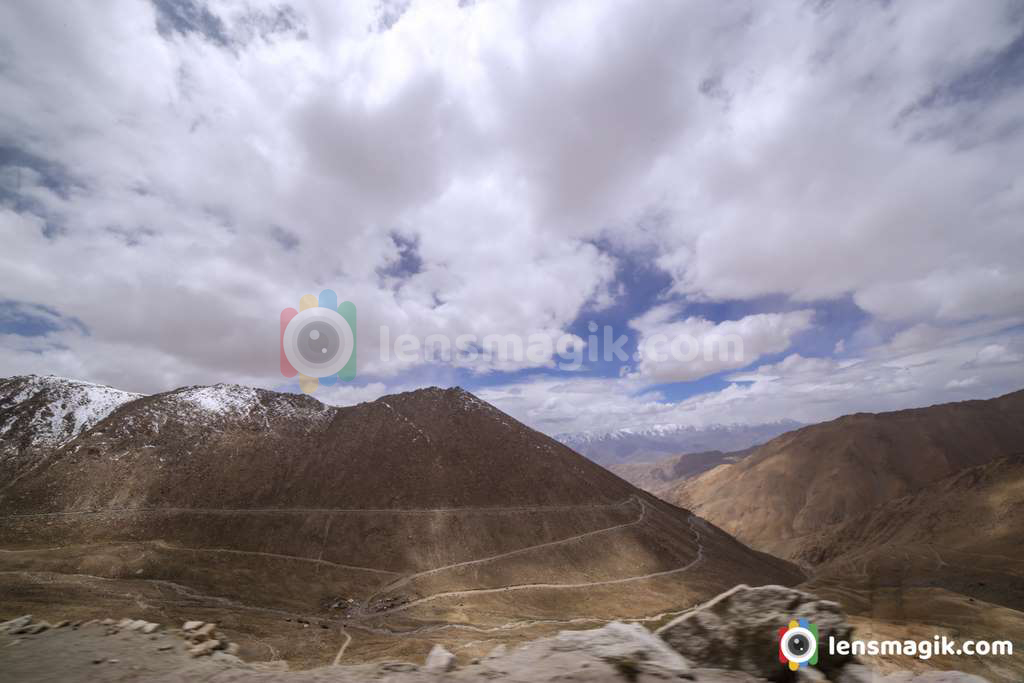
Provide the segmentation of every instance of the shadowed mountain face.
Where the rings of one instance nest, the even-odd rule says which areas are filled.
[[[817,566],[816,579],[859,577],[887,586],[936,586],[989,602],[1002,604],[1024,613],[1024,583],[1020,582],[1024,564],[1024,551],[1021,547],[1021,532],[1024,528],[1024,452],[961,471],[914,492],[888,502],[823,531],[802,538],[794,553],[799,560]]]
[[[963,469],[1024,450],[1024,391],[985,401],[969,401],[881,414],[857,414],[790,432],[768,442],[737,463],[718,467],[683,483],[665,496],[668,500],[693,510],[756,548],[789,557],[799,538],[852,518],[870,508],[916,490]]]
[[[1024,455],[1015,455],[966,469],[823,530],[800,538],[791,551],[793,558],[815,566],[813,577],[805,587],[817,594],[843,602],[859,631],[877,638],[900,638],[927,632],[990,640],[1011,639],[1019,643],[1024,630],[1024,500]],[[932,663],[938,668],[963,668],[993,681],[1024,681],[1024,663],[1018,655],[982,658],[940,657]],[[896,658],[884,664],[894,667],[906,666]]]
[[[19,451],[17,476],[0,469],[0,602],[43,615],[48,604],[106,614],[130,595],[153,611],[153,620],[171,621],[216,608],[221,625],[234,631],[251,657],[266,658],[273,652],[303,664],[324,663],[340,645],[339,626],[353,639],[345,658],[369,658],[418,652],[437,640],[474,647],[522,639],[577,624],[582,627],[615,617],[654,621],[739,583],[796,583],[803,576],[790,564],[750,550],[714,526],[641,491],[578,454],[459,389],[424,389],[346,408],[330,408],[309,397],[226,385],[187,388],[126,401],[76,435],[63,434],[51,447]],[[324,625],[322,637],[296,639],[288,628],[303,621]],[[64,379],[10,379],[60,385]],[[30,410],[48,411],[43,401]],[[18,425],[36,424],[23,415]]]

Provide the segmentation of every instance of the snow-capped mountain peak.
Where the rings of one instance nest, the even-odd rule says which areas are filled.
[[[56,376],[29,375],[0,379],[0,437],[5,441],[19,441],[21,446],[54,447],[62,445],[98,423],[123,404],[138,399],[143,395],[102,385]]]

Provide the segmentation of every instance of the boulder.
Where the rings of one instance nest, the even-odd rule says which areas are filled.
[[[581,631],[562,631],[558,635],[529,642],[515,648],[494,652],[477,665],[479,671],[470,671],[481,679],[537,683],[549,681],[641,681],[645,682],[693,680],[695,676],[688,662],[664,642],[640,625],[613,622],[601,628]],[[699,680],[711,683],[719,679],[706,677]],[[740,683],[743,679],[733,677],[729,683]]]
[[[32,623],[32,615],[23,615],[23,616],[0,623],[0,632],[7,632],[14,633],[27,626]]]
[[[620,622],[611,622],[603,627],[591,630],[559,632],[551,644],[551,649],[556,652],[571,652],[605,661],[624,675],[650,674],[660,678],[675,678],[690,677],[690,666],[686,660],[647,629],[637,624],[627,624]]]
[[[210,639],[215,639],[216,623],[206,623],[199,628],[190,631],[186,633],[186,638],[195,642],[199,642]]]
[[[798,676],[779,660],[778,631],[794,619],[804,618],[818,627],[819,643],[826,643],[828,638],[849,639],[852,631],[837,603],[822,600],[808,593],[781,586],[763,586],[754,588],[744,585],[739,585],[709,601],[693,608],[655,632],[675,650],[700,667],[739,670],[773,681],[793,681]],[[851,656],[829,655],[825,647],[819,647],[817,668],[830,679],[835,680],[844,664],[852,660]]]
[[[182,629],[187,632],[192,631],[198,629],[203,626],[205,622],[201,621],[187,621],[183,623]]]
[[[221,646],[220,640],[211,639],[198,644],[188,649],[188,654],[193,657],[197,657],[211,654]]]
[[[957,671],[932,671],[920,673],[906,672],[898,672],[883,676],[873,673],[865,667],[858,665],[846,666],[836,683],[989,683],[987,680],[978,676]]]
[[[147,623],[140,629],[142,633],[149,634],[153,633],[159,628],[159,624],[151,622]]]
[[[42,633],[50,628],[50,624],[45,621],[41,621],[22,628],[19,632],[31,635]]]
[[[454,670],[456,661],[456,656],[439,644],[435,644],[429,653],[425,661],[424,670],[433,673],[444,673]]]

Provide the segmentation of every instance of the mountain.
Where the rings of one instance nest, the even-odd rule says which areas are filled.
[[[4,445],[20,454],[20,475],[0,488],[0,603],[12,611],[92,616],[130,608],[142,618],[163,623],[209,615],[252,658],[282,657],[301,665],[330,662],[339,648],[356,661],[411,653],[421,656],[437,639],[466,652],[617,618],[651,623],[739,583],[797,583],[804,575],[790,563],[753,551],[713,525],[636,488],[554,440],[531,429],[462,389],[423,389],[344,408],[328,407],[310,397],[231,385],[193,387],[125,400],[70,438],[51,440],[49,450],[17,445],[40,442],[26,426],[25,441]],[[47,440],[52,421],[39,418],[57,409],[40,398],[27,406],[8,406]]]
[[[960,471],[816,533],[803,537],[793,554],[804,563],[816,566],[815,579],[843,578],[856,573],[873,577],[875,582],[890,585],[918,584],[940,587],[992,603],[1003,604],[1024,613],[1024,586],[1019,579],[1024,563],[1024,551],[1020,544],[1024,521],[1024,452]]]
[[[633,462],[648,462],[679,454],[716,451],[739,451],[767,441],[783,433],[802,426],[797,422],[786,420],[777,422],[752,425],[716,425],[700,428],[691,426],[668,424],[631,428],[625,428],[604,432],[582,432],[558,434],[554,438],[599,464],[612,465]]]
[[[1024,591],[1021,587],[1024,553],[1024,461],[1024,391],[989,400],[961,402],[880,414],[855,414],[785,434],[757,448],[743,460],[712,469],[661,494],[669,500],[687,506],[754,546],[799,563],[810,575],[803,589],[841,602],[861,637],[881,640],[929,638],[936,634],[957,638],[1000,640],[1024,634]],[[1016,657],[944,657],[914,663],[914,667],[961,668],[994,681],[1024,681],[1024,667]],[[875,668],[894,670],[908,666],[907,657],[878,657],[869,662]]]
[[[878,414],[860,413],[796,430],[771,440],[737,463],[720,466],[685,482],[666,494],[667,499],[711,520],[753,547],[789,558],[798,538],[856,516],[868,509],[914,491],[965,468],[1024,451],[1024,390],[993,399],[970,401]]]
[[[655,495],[662,495],[684,481],[720,465],[737,462],[751,453],[756,448],[752,447],[744,450],[727,453],[720,451],[708,451],[675,455],[650,462],[631,462],[609,465],[608,469],[632,484]]]
[[[1024,548],[1020,542],[1024,531],[1024,454],[1016,454],[957,472],[822,530],[800,538],[790,555],[815,569],[807,590],[844,603],[859,631],[883,638],[915,637],[915,633],[969,634],[972,639],[999,640],[1024,635]],[[1024,681],[1024,663],[1018,657],[979,657],[972,660],[946,656],[929,664],[939,668],[963,668],[994,681]],[[907,666],[901,657],[875,663],[900,668]]]
[[[53,377],[24,376],[0,379],[0,476],[0,482],[5,482],[19,474],[23,467],[30,465],[34,455],[63,445],[100,421],[122,404],[137,399],[140,395],[90,383]]]

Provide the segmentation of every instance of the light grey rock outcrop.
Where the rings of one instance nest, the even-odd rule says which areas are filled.
[[[611,664],[622,671],[634,671],[671,678],[690,675],[690,664],[662,640],[640,625],[612,622],[601,628],[583,631],[563,631],[552,640],[551,649],[557,652],[574,652],[594,657]]]
[[[433,673],[445,673],[454,670],[456,662],[456,656],[439,644],[435,644],[427,656],[424,666],[425,671]]]
[[[830,636],[848,640],[852,632],[838,603],[822,600],[811,594],[781,586],[763,586],[754,588],[740,585],[681,615],[655,632],[675,650],[698,666],[742,671],[773,681],[793,681],[797,676],[778,660],[777,631],[793,619],[805,618],[817,626],[820,642],[825,643]],[[830,656],[825,648],[820,647],[817,668],[829,678],[835,680],[844,664],[852,660],[850,656]]]

